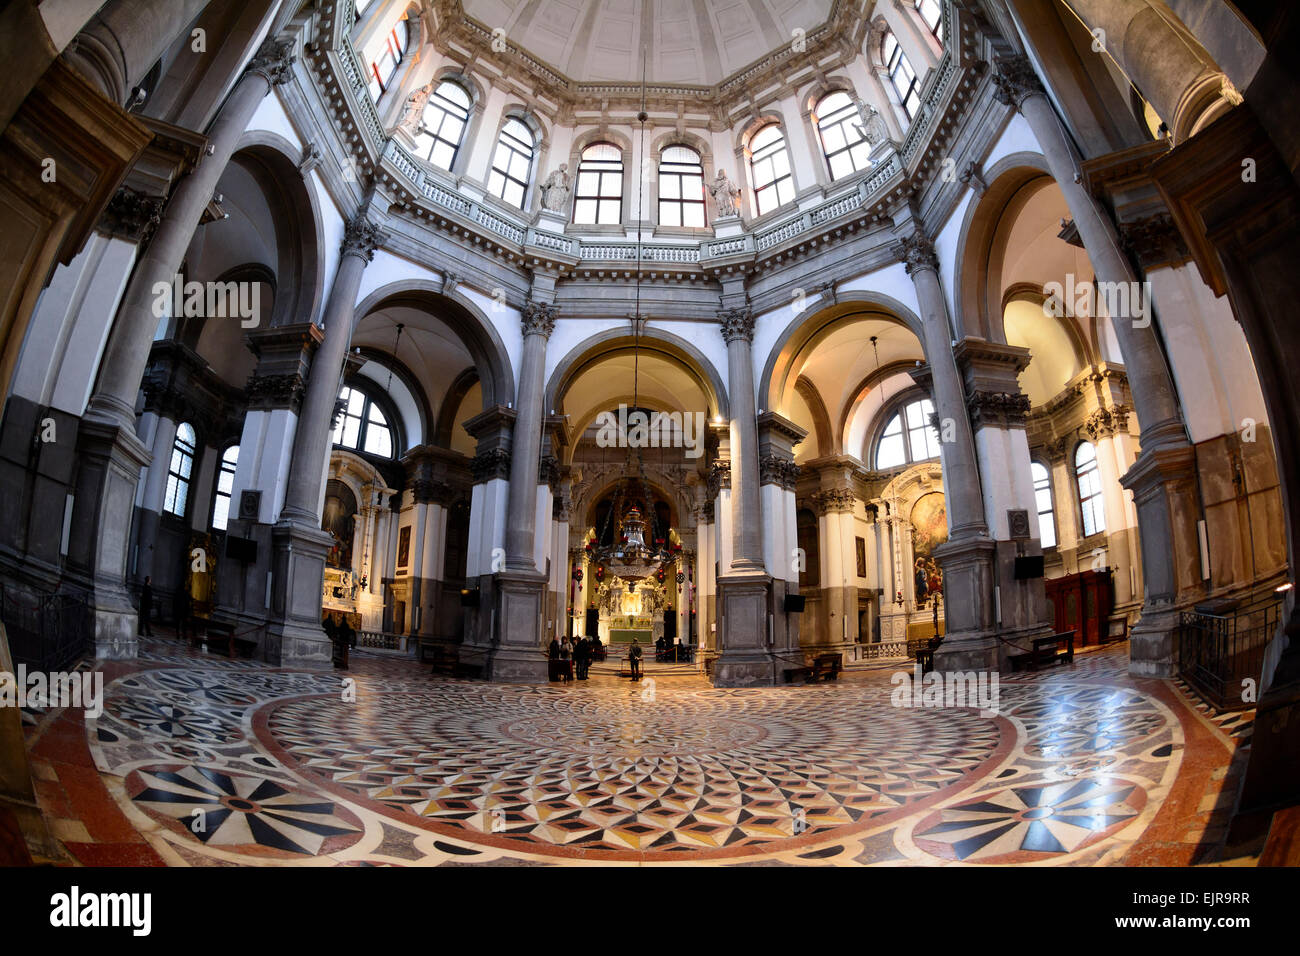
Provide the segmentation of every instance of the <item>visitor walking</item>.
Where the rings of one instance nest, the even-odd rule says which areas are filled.
[[[153,596],[150,576],[146,576],[140,590],[139,633],[145,636],[151,636],[151,619],[153,603]]]

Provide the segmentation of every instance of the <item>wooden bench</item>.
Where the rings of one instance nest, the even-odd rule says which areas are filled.
[[[808,682],[812,683],[824,681],[836,681],[842,669],[842,654],[823,654],[817,656],[814,660]]]
[[[1040,666],[1059,663],[1068,664],[1072,663],[1074,655],[1074,630],[1033,639],[1031,651],[1008,655],[1014,671],[1026,667],[1034,671]]]
[[[785,669],[783,673],[785,683],[793,683],[797,681],[809,682],[813,672],[811,667],[796,667]]]

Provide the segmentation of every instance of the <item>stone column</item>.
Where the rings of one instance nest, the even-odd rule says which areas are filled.
[[[1141,620],[1131,631],[1130,671],[1138,676],[1169,677],[1173,670],[1173,634],[1180,610],[1195,602],[1203,592],[1198,575],[1169,561],[1170,555],[1197,555],[1199,547],[1196,525],[1199,514],[1194,451],[1187,438],[1173,382],[1150,315],[1150,298],[1119,246],[1114,225],[1080,183],[1077,154],[1026,56],[999,59],[995,76],[999,100],[1020,110],[1038,141],[1052,175],[1063,194],[1099,282],[1114,288],[1127,288],[1129,301],[1140,295],[1147,310],[1143,320],[1133,316],[1111,316],[1111,323],[1125,364],[1141,430],[1142,453],[1120,482],[1133,494],[1138,513],[1142,547],[1143,577],[1146,589]]]
[[[846,486],[832,486],[814,494],[812,500],[820,525],[824,530],[823,540],[826,544],[821,549],[821,583],[828,623],[827,644],[833,646],[853,642],[856,635],[856,613],[857,595],[853,533],[853,513],[856,500],[852,490]]]
[[[178,424],[174,417],[160,408],[152,444],[152,462],[145,472],[142,498],[139,503],[136,574],[136,579],[142,583],[145,577],[154,575],[154,550],[164,502],[171,453],[177,433]],[[154,580],[153,585],[157,588],[158,582]]]
[[[1068,0],[1070,8],[1105,47],[1105,54],[1111,56],[1170,129],[1174,143],[1180,143],[1242,101],[1240,94],[1202,46],[1185,31],[1178,31],[1150,0]]]
[[[72,66],[101,89],[107,98],[120,105],[126,103],[132,91],[160,58],[207,5],[210,0],[115,0],[106,5],[77,35],[65,55]]]
[[[272,621],[268,633],[269,658],[282,664],[325,668],[331,665],[332,649],[320,625],[320,590],[330,536],[320,529],[320,511],[338,393],[354,323],[355,305],[364,270],[384,234],[361,214],[346,222],[338,268],[323,315],[324,338],[314,357],[295,432],[284,505],[272,531],[273,553]]]
[[[491,680],[541,682],[547,681],[543,615],[548,576],[537,568],[536,537],[539,468],[542,437],[546,343],[555,325],[557,307],[552,303],[533,301],[526,303],[521,317],[523,344],[509,471],[510,478],[505,519],[505,568],[495,577],[499,593],[497,606],[500,622],[490,666]]]
[[[924,387],[928,386],[935,409],[935,424],[939,431],[942,472],[950,539],[934,551],[944,577],[945,638],[934,659],[938,670],[974,670],[995,668],[998,664],[998,648],[994,637],[993,576],[994,543],[989,537],[984,516],[981,482],[962,382],[953,351],[947,307],[938,276],[938,259],[932,243],[914,227],[893,249],[913,281],[919,305],[927,367],[912,375]]]
[[[774,412],[766,412],[758,418],[759,472],[763,510],[767,524],[764,540],[765,566],[772,579],[773,634],[773,655],[790,666],[796,666],[802,662],[799,642],[801,614],[784,611],[786,595],[799,593],[798,574],[793,553],[798,544],[795,499],[795,487],[800,470],[794,462],[794,448],[806,435],[807,431]]]
[[[748,305],[719,312],[721,331],[728,348],[728,384],[731,416],[729,477],[731,489],[731,554],[729,563],[721,567],[718,581],[719,655],[713,674],[716,686],[739,686],[774,683],[780,678],[769,635],[770,596],[771,584],[763,562],[758,473],[758,449],[751,347],[754,328],[754,317]]]
[[[1028,366],[1031,357],[1028,349],[967,338],[958,343],[953,353],[962,371],[977,455],[982,467],[985,519],[995,543],[995,576],[1000,614],[997,623],[1005,652],[1014,651],[1005,641],[1016,641],[1021,650],[1028,651],[1032,640],[1052,632],[1043,578],[1016,580],[1015,558],[1042,555],[1026,425],[1031,401],[1020,391],[1019,376]]]
[[[90,580],[95,610],[96,656],[102,658],[127,658],[136,656],[136,611],[124,587],[131,508],[141,468],[149,463],[149,453],[136,434],[135,402],[159,318],[154,311],[155,285],[171,283],[218,180],[257,107],[273,85],[289,80],[293,61],[290,43],[267,41],[231,93],[209,132],[210,155],[177,187],[127,289],[100,366],[98,386],[89,403],[77,438],[80,463],[72,530],[78,540],[69,550],[70,567]]]

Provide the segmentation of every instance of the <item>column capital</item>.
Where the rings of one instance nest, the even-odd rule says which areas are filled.
[[[292,77],[292,67],[297,58],[293,53],[293,42],[288,40],[267,39],[260,47],[247,66],[247,72],[257,74],[265,78],[270,86],[281,85],[288,82]]]
[[[471,461],[470,467],[473,483],[478,484],[485,483],[494,479],[509,479],[511,454],[507,449],[498,447],[478,453]]]
[[[972,393],[968,400],[968,408],[972,425],[975,429],[985,425],[1008,427],[1024,427],[1027,415],[1030,409],[1030,399],[1021,393],[978,391]]]
[[[249,376],[245,388],[249,409],[265,409],[286,408],[299,413],[305,390],[306,380],[301,373],[263,374],[255,371]]]
[[[1095,442],[1102,438],[1109,437],[1117,433],[1126,433],[1128,429],[1128,418],[1130,411],[1126,405],[1118,404],[1108,407],[1098,408],[1089,415],[1085,421],[1083,426],[1091,441]]]
[[[711,502],[716,499],[721,489],[731,489],[731,462],[727,459],[717,459],[710,466],[707,481],[707,500]]]
[[[163,198],[150,196],[126,186],[122,186],[113,194],[96,227],[107,235],[142,244],[146,244],[160,221],[165,202]]]
[[[929,270],[938,274],[938,258],[933,244],[922,232],[916,231],[892,245],[889,250],[904,266],[909,276],[914,276],[918,271]]]
[[[775,484],[786,490],[794,490],[801,469],[790,459],[782,455],[774,453],[770,453],[760,458],[759,467],[759,473],[760,485],[769,484]]]
[[[548,339],[553,332],[559,308],[557,304],[540,302],[530,300],[524,304],[521,314],[521,320],[522,332],[525,337],[536,334]]]
[[[822,515],[834,513],[851,513],[854,509],[856,497],[850,488],[831,488],[813,494],[810,499],[817,514]]]
[[[735,309],[721,310],[717,313],[724,341],[728,344],[738,339],[742,339],[747,343],[752,343],[754,328],[754,319],[751,306],[745,306]]]
[[[344,235],[341,245],[342,256],[353,255],[363,259],[367,263],[373,260],[374,253],[387,237],[381,229],[366,218],[364,214],[358,214],[346,222]]]
[[[994,96],[1000,102],[1020,110],[1023,100],[1032,95],[1045,93],[1044,88],[1026,54],[995,58],[995,71],[993,77],[995,88]]]

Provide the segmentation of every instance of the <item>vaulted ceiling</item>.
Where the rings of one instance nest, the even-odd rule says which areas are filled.
[[[777,49],[791,43],[797,29],[810,33],[828,19],[835,0],[462,0],[465,12],[490,30],[503,27],[508,40],[575,81],[640,82],[643,48],[648,82],[693,85],[714,84]]]

